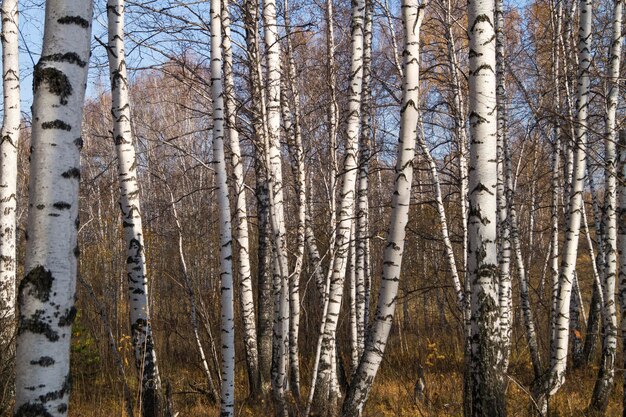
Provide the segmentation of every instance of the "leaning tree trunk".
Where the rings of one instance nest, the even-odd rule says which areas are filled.
[[[542,412],[547,411],[547,398],[555,394],[564,383],[567,364],[567,358],[569,338],[570,301],[575,270],[581,221],[586,164],[587,130],[587,120],[590,84],[589,73],[592,58],[591,51],[592,0],[580,0],[579,64],[578,87],[576,105],[576,117],[575,140],[576,144],[571,191],[569,197],[569,217],[565,235],[565,241],[560,270],[556,317],[554,333],[551,340],[551,357],[550,370],[547,376],[547,384],[538,403]]]
[[[228,137],[231,151],[232,179],[234,192],[236,225],[234,236],[237,244],[238,265],[240,284],[240,301],[243,323],[245,353],[250,392],[253,397],[258,397],[261,393],[261,385],[259,367],[254,299],[252,284],[249,248],[249,241],[245,183],[238,131],[236,125],[236,107],[234,87],[233,65],[230,23],[230,13],[227,0],[222,0],[222,21],[223,37],[222,42],[224,53],[225,109]]]
[[[213,110],[213,126],[212,130],[213,152],[213,164],[216,175],[216,190],[219,212],[220,256],[221,314],[221,352],[222,356],[221,371],[221,417],[234,416],[234,391],[235,357],[234,328],[234,308],[233,303],[234,295],[232,265],[232,232],[224,148],[224,92],[222,80],[222,33],[221,0],[211,0],[210,4],[211,12],[211,83]]]
[[[324,330],[320,337],[322,341],[319,367],[313,402],[313,410],[319,415],[334,414],[337,407],[330,399],[331,390],[332,364],[335,359],[336,332],[338,323],[338,318],[343,296],[343,292],[351,234],[353,220],[355,212],[355,186],[358,172],[357,155],[360,119],[360,109],[362,82],[364,11],[365,4],[363,0],[355,0],[352,4],[351,33],[351,64],[348,97],[349,96],[348,114],[343,172],[341,173],[342,183],[341,196],[337,226],[334,257],[332,265],[330,285],[328,289],[330,299],[327,313],[324,319]]]
[[[118,172],[120,193],[119,202],[122,215],[126,251],[130,314],[130,321],[136,368],[141,381],[142,403],[142,416],[147,417],[155,417],[160,414],[161,402],[159,397],[160,383],[150,319],[150,310],[148,300],[148,286],[140,205],[137,166],[132,132],[129,90],[125,59],[124,32],[124,0],[109,0],[107,6],[109,43],[108,52],[112,99],[113,135],[118,161]]]
[[[498,287],[499,279],[496,241],[497,205],[496,197],[497,167],[496,145],[497,137],[496,92],[496,66],[494,20],[494,0],[470,0],[468,4],[469,56],[470,66],[469,77],[470,147],[469,190],[470,203],[468,223],[469,232],[468,277],[471,283],[471,342],[470,363],[472,416],[506,416],[506,399],[502,358],[504,348],[500,332],[500,312],[498,300]]]
[[[29,203],[27,231],[28,238],[25,257],[25,275],[20,284],[18,293],[19,317],[16,357],[16,385],[15,416],[28,416],[64,417],[68,415],[70,388],[70,355],[71,327],[76,315],[75,307],[77,259],[79,254],[77,242],[80,165],[82,111],[87,77],[91,35],[92,3],[74,0],[48,0],[46,4],[45,27],[41,58],[34,69],[33,86],[34,93],[30,163]]]
[[[615,290],[617,267],[617,232],[616,209],[617,205],[616,184],[616,144],[617,140],[616,121],[616,115],[619,93],[619,84],[622,41],[622,18],[623,0],[615,0],[614,5],[613,24],[612,33],[613,37],[609,55],[609,93],[607,99],[605,150],[605,202],[603,216],[604,269],[602,290],[604,299],[603,312],[603,336],[601,361],[591,400],[590,408],[603,413],[606,412],[610,394],[614,386],[615,363],[617,347],[617,322],[615,298]]]
[[[420,30],[426,3],[420,3],[416,0],[402,0],[403,21],[405,32],[405,46],[403,54],[404,64],[400,128],[395,175],[395,182],[389,231],[384,253],[382,278],[376,314],[365,345],[365,349],[349,388],[343,407],[343,417],[360,416],[378,370],[381,363],[393,321],[401,272],[401,268],[410,203],[413,172],[413,162],[415,155],[415,143],[419,113],[419,46]]]

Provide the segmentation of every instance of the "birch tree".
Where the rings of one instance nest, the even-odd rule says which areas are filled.
[[[618,137],[616,126],[616,113],[618,104],[620,68],[623,37],[622,32],[622,18],[623,0],[616,0],[614,3],[612,29],[612,41],[609,53],[609,67],[608,72],[609,92],[606,100],[605,165],[605,197],[602,228],[605,235],[604,240],[604,270],[602,288],[604,302],[603,309],[603,337],[601,361],[591,400],[591,408],[604,413],[607,408],[614,382],[615,364],[617,345],[617,322],[615,296],[615,291],[617,268],[617,227],[616,210],[617,206],[616,165],[616,145]]]
[[[159,397],[160,383],[152,330],[148,297],[148,285],[141,212],[139,197],[139,188],[136,158],[132,132],[129,87],[126,68],[124,38],[124,16],[125,4],[124,0],[109,0],[107,4],[108,30],[108,54],[112,97],[113,137],[117,154],[119,187],[119,204],[122,216],[127,263],[128,295],[129,299],[131,332],[134,351],[135,365],[141,382],[142,404],[142,416],[151,417],[159,415],[160,411]]]
[[[78,248],[77,244],[78,214],[78,192],[79,188],[82,110],[89,62],[92,9],[92,3],[73,0],[47,0],[46,5],[44,37],[41,56],[35,68],[33,87],[34,98],[33,107],[28,222],[27,226],[28,238],[25,257],[25,277],[21,280],[18,291],[19,319],[16,354],[16,394],[14,416],[36,415],[58,417],[67,417],[70,392],[70,352],[71,328],[76,315],[75,301]]]
[[[550,370],[548,374],[548,385],[543,397],[539,403],[542,412],[547,409],[547,396],[553,396],[564,383],[567,363],[568,344],[569,340],[568,334],[570,314],[570,301],[575,271],[583,202],[582,197],[586,168],[587,126],[587,122],[590,82],[589,73],[592,58],[591,51],[592,0],[581,0],[579,6],[580,20],[578,61],[579,59],[577,96],[576,101],[576,119],[575,136],[576,148],[573,163],[573,173],[571,189],[569,196],[569,217],[565,233],[565,241],[559,275],[559,287],[556,304],[557,308],[554,333],[551,340],[551,353]]]
[[[249,249],[248,216],[241,150],[236,122],[236,105],[234,91],[233,62],[232,54],[229,5],[228,0],[222,0],[222,24],[223,36],[222,43],[224,54],[224,94],[227,129],[231,153],[232,175],[233,190],[235,195],[235,209],[236,225],[234,233],[237,245],[238,265],[240,284],[240,301],[243,321],[244,333],[245,351],[250,391],[253,396],[258,396],[261,392],[258,358],[256,324]]]
[[[328,310],[323,320],[325,321],[323,331],[320,335],[321,343],[321,352],[314,398],[313,400],[314,412],[320,415],[333,414],[336,404],[329,400],[331,393],[332,365],[335,360],[335,343],[339,312],[341,307],[351,235],[352,223],[355,212],[355,188],[357,176],[357,156],[360,120],[360,112],[363,68],[364,0],[356,0],[352,2],[351,21],[351,39],[350,77],[348,92],[348,113],[343,170],[341,176],[342,184],[340,194],[339,208],[334,250],[330,285],[327,289],[329,293],[329,301]]]
[[[3,0],[1,8],[2,24],[2,67],[3,77],[4,107],[0,146],[0,214],[0,279],[0,349],[4,350],[10,342],[13,336],[13,323],[15,318],[16,258],[17,162],[21,118],[20,105],[19,55],[18,46],[18,0]]]
[[[618,168],[617,173],[619,180],[618,184],[619,202],[618,214],[619,216],[618,237],[619,253],[619,296],[622,339],[622,346],[626,346],[626,130],[620,130],[619,135],[618,160]],[[622,401],[622,408],[626,409],[626,388],[624,390]],[[626,354],[623,357],[622,367],[626,368]],[[622,381],[624,388],[626,387],[626,377]],[[623,352],[625,347],[622,347]]]
[[[216,174],[216,190],[219,212],[220,253],[221,317],[221,353],[222,357],[221,370],[221,417],[235,416],[234,404],[235,398],[235,360],[234,295],[232,265],[232,237],[231,220],[224,148],[224,93],[222,75],[222,9],[220,0],[211,0],[210,4],[211,16],[211,86],[213,110],[212,121],[213,119],[212,136],[213,164]]]
[[[469,74],[470,163],[469,170],[469,219],[468,278],[471,284],[471,344],[470,363],[472,416],[506,416],[506,401],[502,368],[503,344],[500,335],[500,315],[498,299],[498,265],[496,241],[496,204],[497,161],[496,148],[497,137],[496,88],[496,61],[493,0],[469,0],[468,7],[469,56]]]
[[[385,247],[382,276],[378,302],[373,324],[368,334],[365,349],[351,383],[343,405],[343,417],[356,417],[360,415],[383,357],[393,320],[397,298],[405,239],[405,230],[408,220],[411,192],[419,110],[419,48],[421,24],[423,20],[426,3],[415,0],[403,0],[401,5],[405,35],[403,58],[404,69],[403,74],[400,130],[397,151],[394,190],[392,201],[392,211],[387,242]]]

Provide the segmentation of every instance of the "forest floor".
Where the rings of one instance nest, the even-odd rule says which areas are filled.
[[[448,346],[451,353],[431,342],[421,343],[419,348],[411,348],[418,340],[399,342],[400,338],[394,337],[391,343],[364,412],[364,417],[419,416],[462,416],[462,361],[458,352],[458,346]],[[121,385],[114,375],[107,380],[101,375],[84,376],[75,375],[70,412],[70,417],[124,417]],[[190,385],[189,381],[202,381],[202,375],[197,368],[185,367],[179,363],[174,367],[175,373],[166,371],[162,373],[170,376],[174,406],[180,417],[219,415],[218,405],[209,404],[205,396]],[[592,416],[586,412],[598,367],[590,366],[584,369],[569,371],[565,385],[551,401],[551,416]],[[520,355],[512,354],[509,368],[510,378],[507,390],[509,416],[532,416],[530,398],[527,391],[532,373],[526,353],[522,351]],[[236,407],[236,416],[271,417],[271,404],[267,401],[239,401]],[[607,416],[621,416],[621,406],[623,371],[618,369],[615,376],[616,385],[611,397]],[[426,400],[417,404],[413,399],[413,390],[420,352],[426,380]],[[247,392],[247,383],[242,360],[238,365],[236,395]],[[309,366],[302,364],[302,381],[309,381]]]

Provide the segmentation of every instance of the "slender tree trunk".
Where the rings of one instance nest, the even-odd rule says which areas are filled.
[[[619,161],[618,173],[619,195],[619,220],[618,224],[619,252],[619,294],[622,341],[622,351],[626,351],[626,321],[626,130],[619,131],[619,145],[618,149]],[[622,405],[624,410],[626,410],[626,377],[625,375],[622,382],[624,387]],[[622,368],[626,368],[626,355],[623,354]]]
[[[3,352],[12,339],[15,316],[16,298],[15,294],[16,282],[16,244],[17,172],[18,146],[21,120],[20,105],[19,55],[18,46],[18,0],[3,0],[1,9],[2,23],[2,68],[4,101],[3,122],[0,134],[0,154],[1,158],[0,167],[0,222],[0,352]],[[7,351],[13,353],[14,349],[10,347]],[[0,359],[10,361],[9,357]]]
[[[235,398],[234,387],[235,379],[234,307],[233,303],[234,295],[232,267],[232,231],[224,147],[224,93],[222,77],[222,9],[220,0],[210,0],[211,14],[211,84],[213,107],[213,126],[212,130],[213,154],[213,164],[216,175],[216,190],[219,212],[220,254],[221,320],[221,352],[222,356],[221,371],[221,417],[235,416],[234,404]]]
[[[497,169],[496,144],[497,140],[496,60],[494,22],[494,0],[470,0],[468,4],[469,55],[470,65],[469,77],[470,123],[471,140],[470,145],[469,194],[470,199],[469,218],[468,278],[471,283],[471,338],[470,371],[472,378],[472,416],[506,416],[506,403],[502,356],[504,346],[500,333],[500,313],[498,299],[498,265],[496,241],[496,195]]]
[[[357,206],[355,232],[354,236],[355,240],[355,317],[357,358],[363,353],[368,324],[365,320],[366,300],[366,283],[370,278],[368,274],[369,270],[369,173],[371,153],[371,139],[372,133],[371,118],[372,93],[371,88],[373,0],[365,0],[364,46],[363,61],[363,85],[361,105],[361,132],[359,146],[359,170],[357,188]]]
[[[382,360],[395,312],[405,238],[405,230],[408,220],[413,172],[413,161],[415,157],[415,141],[417,134],[417,125],[419,117],[419,49],[420,30],[426,3],[420,3],[416,0],[402,0],[403,23],[405,28],[404,69],[400,128],[395,175],[395,182],[392,200],[392,210],[388,236],[384,254],[383,271],[376,314],[366,342],[364,351],[344,402],[342,415],[346,417],[358,417],[363,408]]]
[[[317,384],[313,404],[313,410],[319,415],[334,415],[336,411],[336,404],[329,403],[332,372],[332,363],[335,359],[333,347],[336,339],[336,332],[343,293],[349,247],[351,236],[352,224],[355,213],[355,188],[357,176],[357,154],[359,131],[363,64],[364,0],[355,0],[352,4],[351,37],[351,63],[349,89],[349,102],[344,161],[343,167],[341,196],[335,246],[335,253],[332,265],[332,275],[329,290],[330,303],[325,320],[324,331],[320,336],[323,340],[318,371]]]
[[[569,322],[570,318],[570,299],[576,264],[577,253],[580,230],[582,198],[586,168],[587,126],[587,119],[590,83],[589,72],[591,64],[591,51],[592,0],[580,0],[579,64],[575,137],[576,144],[571,191],[569,195],[569,218],[565,234],[565,242],[560,271],[554,336],[551,341],[551,362],[547,388],[544,395],[549,397],[555,394],[564,383],[567,364]],[[543,411],[547,410],[547,398],[543,398],[539,403],[540,407]]]
[[[240,305],[243,322],[245,354],[251,396],[256,398],[261,394],[261,390],[257,344],[256,322],[252,284],[249,247],[249,242],[245,182],[239,139],[239,134],[236,124],[236,105],[235,101],[230,22],[231,22],[228,0],[222,0],[222,26],[223,34],[222,45],[224,52],[224,87],[226,122],[231,154],[233,188],[235,196],[235,212],[236,224],[234,236],[237,244],[238,266],[240,285]]]
[[[16,241],[17,175],[18,147],[21,121],[18,37],[18,0],[3,0],[1,8],[2,26],[2,69],[4,98],[3,105],[3,122],[0,134],[0,211],[0,280],[0,363],[4,364],[0,369],[0,389],[5,395],[0,396],[0,415],[10,405],[2,399],[12,397],[14,380],[13,373],[14,356],[15,352],[14,339],[16,300]]]
[[[289,333],[289,351],[290,389],[296,400],[300,402],[300,369],[298,340],[300,321],[300,295],[299,286],[304,260],[306,233],[306,219],[307,197],[304,149],[302,139],[300,97],[296,82],[296,69],[293,52],[289,4],[287,0],[284,0],[284,16],[286,36],[287,78],[286,82],[292,97],[293,118],[292,129],[294,143],[292,147],[295,170],[295,177],[298,213],[296,240],[296,252],[293,270],[289,277],[289,300],[290,310]]]
[[[258,269],[257,273],[258,281],[258,344],[259,366],[261,385],[263,392],[269,391],[272,351],[272,323],[273,301],[271,296],[272,286],[270,256],[271,258],[271,248],[269,244],[269,198],[268,175],[265,157],[266,153],[265,144],[267,133],[265,98],[264,91],[262,87],[263,79],[260,64],[258,31],[259,9],[258,0],[246,0],[243,8],[250,90],[252,103],[255,158],[257,212],[258,224]]]
[[[33,82],[34,97],[32,125],[28,221],[27,228],[28,238],[25,257],[25,275],[18,289],[19,319],[16,354],[16,383],[15,416],[33,415],[55,417],[68,416],[70,389],[70,355],[71,327],[76,315],[75,307],[77,259],[79,252],[77,243],[80,161],[82,112],[90,52],[92,3],[72,0],[48,0],[46,4],[45,25],[42,53],[34,71]]]
[[[508,185],[507,176],[510,176],[510,170],[505,169],[505,151],[503,146],[507,146],[507,98],[505,74],[505,45],[504,22],[503,0],[496,0],[495,11],[496,51],[496,70],[497,88],[496,92],[497,106],[497,182],[496,190],[498,213],[498,225],[497,236],[498,240],[499,278],[498,290],[499,294],[500,322],[500,328],[503,347],[503,371],[507,372],[511,346],[512,314],[512,288],[510,268],[511,248],[510,231],[510,220],[507,212],[508,208],[514,202],[507,200],[510,196],[507,192]]]
[[[614,384],[615,363],[617,347],[617,322],[615,298],[615,292],[617,268],[617,227],[616,210],[617,206],[616,163],[616,145],[618,137],[616,127],[616,116],[619,94],[619,84],[622,42],[622,18],[623,0],[615,0],[614,4],[612,34],[612,42],[609,55],[609,93],[607,99],[605,150],[605,202],[603,215],[604,249],[604,270],[602,291],[604,300],[603,313],[603,337],[601,361],[591,400],[590,409],[605,413]]]
[[[172,208],[172,213],[176,225],[178,236],[178,248],[179,256],[185,289],[190,303],[190,310],[191,315],[190,319],[198,352],[200,356],[202,367],[206,377],[210,396],[209,400],[215,402],[218,400],[219,396],[206,357],[199,333],[199,328],[197,318],[197,310],[194,291],[188,271],[183,244],[183,231],[176,206],[176,201],[173,193],[168,184],[167,187],[170,194],[170,201]]]
[[[139,188],[135,149],[133,141],[128,80],[126,72],[124,34],[124,15],[125,5],[123,0],[109,0],[107,6],[109,42],[108,51],[112,96],[113,136],[117,154],[120,194],[119,203],[122,214],[127,261],[127,266],[131,328],[136,368],[139,374],[142,386],[142,416],[147,417],[157,417],[160,413],[160,382],[151,326],[150,309],[148,301],[148,285],[139,194]]]

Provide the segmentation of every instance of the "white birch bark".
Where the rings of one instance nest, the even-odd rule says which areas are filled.
[[[579,58],[578,83],[576,106],[576,144],[571,191],[569,197],[569,219],[565,233],[565,242],[560,270],[557,304],[557,314],[555,322],[555,333],[551,342],[552,349],[551,366],[548,376],[549,380],[546,395],[550,396],[555,394],[564,383],[567,364],[567,358],[569,337],[570,301],[576,263],[581,217],[582,196],[586,169],[587,121],[590,82],[589,77],[589,71],[591,64],[591,35],[592,13],[592,0],[580,0]]]
[[[470,205],[468,221],[469,237],[468,260],[468,278],[471,284],[471,351],[470,355],[471,391],[471,416],[506,416],[506,403],[502,367],[502,341],[500,333],[500,313],[498,299],[498,262],[496,242],[497,204],[496,198],[497,164],[496,146],[497,138],[496,62],[494,16],[494,0],[470,0],[468,4],[469,59],[470,63],[469,79],[470,143],[469,192]]]
[[[507,146],[507,120],[508,116],[507,95],[505,73],[505,45],[503,0],[497,0],[495,7],[496,53],[497,101],[497,185],[496,189],[498,214],[498,228],[497,226],[499,269],[500,276],[498,285],[500,316],[500,326],[503,348],[503,370],[507,372],[511,345],[512,317],[512,288],[510,268],[511,253],[510,226],[508,207],[512,202],[508,200],[507,185],[507,175],[511,172],[505,169],[504,147]]]
[[[424,15],[425,2],[420,3],[416,0],[403,0],[401,5],[405,32],[405,45],[403,55],[404,72],[402,87],[402,99],[400,128],[391,216],[388,236],[384,254],[383,271],[377,309],[359,365],[351,383],[343,407],[343,416],[348,417],[359,416],[366,401],[383,356],[393,321],[397,297],[405,239],[405,230],[408,220],[415,153],[415,144],[419,114],[419,78],[420,30]]]
[[[618,169],[617,173],[618,177],[619,208],[618,214],[619,218],[618,227],[619,277],[619,295],[622,342],[622,351],[626,350],[623,346],[626,346],[626,130],[620,130],[619,135],[618,160]],[[626,410],[626,390],[625,388],[622,399],[622,407]],[[623,355],[622,364],[622,368],[626,368],[626,355]],[[626,387],[626,374],[622,380],[623,387]]]
[[[296,187],[298,215],[297,222],[295,259],[293,269],[289,277],[289,303],[290,309],[289,332],[289,353],[290,389],[296,400],[300,401],[300,369],[298,340],[300,320],[300,295],[299,284],[303,267],[306,235],[306,219],[307,197],[304,149],[302,137],[300,97],[296,77],[297,71],[293,55],[292,36],[289,5],[288,0],[284,0],[284,15],[286,39],[287,77],[286,84],[288,85],[292,100],[292,137],[294,142],[292,147],[295,170],[294,174]]]
[[[284,214],[282,164],[279,136],[280,127],[281,53],[276,17],[276,0],[268,0],[263,3],[263,14],[267,70],[267,117],[268,135],[266,139],[267,151],[267,164],[269,173],[270,193],[270,215],[273,235],[274,263],[275,273],[279,278],[279,290],[274,302],[279,304],[275,307],[274,339],[278,339],[274,343],[280,350],[272,355],[278,360],[273,366],[274,370],[273,386],[275,397],[280,407],[286,412],[285,393],[287,386],[287,377],[289,342],[289,289],[288,276],[289,272],[286,243],[286,231]]]
[[[79,252],[77,243],[80,161],[82,111],[89,62],[92,12],[92,3],[73,0],[47,0],[42,54],[34,72],[33,90],[34,94],[32,126],[28,221],[27,228],[28,237],[25,259],[25,275],[18,289],[19,321],[16,357],[16,395],[14,415],[20,417],[35,415],[61,417],[68,416],[70,388],[70,354],[71,326],[76,315],[75,307],[77,259]]]
[[[616,161],[616,145],[618,137],[616,126],[616,116],[619,94],[619,84],[621,57],[623,37],[622,32],[622,20],[623,0],[614,0],[612,32],[612,42],[609,53],[609,63],[608,76],[609,90],[607,98],[605,145],[605,200],[602,230],[605,235],[604,242],[604,270],[602,291],[604,300],[603,313],[603,337],[601,361],[591,401],[591,409],[605,413],[614,384],[615,365],[617,346],[617,322],[615,296],[615,292],[617,268],[617,227],[616,210],[617,206]]]
[[[18,47],[18,0],[3,0],[1,8],[2,26],[2,70],[4,101],[3,122],[0,134],[0,202],[0,266],[0,349],[4,350],[13,337],[16,301],[16,245],[17,171],[18,147],[21,121],[20,106],[19,54]],[[13,348],[9,348],[8,352],[13,352]]]
[[[357,151],[359,134],[363,63],[364,0],[355,0],[352,4],[351,35],[351,65],[350,70],[348,116],[346,131],[346,139],[339,208],[334,255],[329,291],[330,303],[325,320],[324,331],[320,336],[323,340],[318,371],[317,384],[313,404],[315,413],[322,415],[334,412],[335,404],[330,404],[331,366],[335,359],[333,347],[336,336],[336,332],[343,294],[352,224],[355,212],[355,188],[358,168],[357,161]]]
[[[250,391],[253,396],[258,396],[261,392],[257,345],[256,323],[250,261],[248,224],[245,185],[239,135],[236,125],[236,107],[234,87],[233,65],[230,24],[231,20],[228,0],[222,0],[222,26],[223,34],[222,45],[224,53],[224,95],[227,130],[231,153],[232,175],[232,181],[234,194],[236,226],[234,232],[234,237],[237,244],[238,268],[240,283],[240,305],[243,322],[245,353]]]
[[[210,4],[211,14],[211,85],[213,109],[212,147],[214,160],[213,164],[216,175],[216,190],[219,212],[220,253],[221,311],[221,352],[222,356],[221,369],[221,417],[234,416],[234,409],[235,395],[234,391],[235,357],[234,328],[234,295],[232,267],[232,237],[231,220],[224,148],[224,93],[222,77],[222,29],[221,0],[211,0]]]
[[[112,97],[113,137],[116,148],[120,196],[119,201],[122,216],[127,262],[127,269],[130,322],[135,362],[142,388],[142,415],[147,416],[155,416],[159,414],[160,405],[159,397],[160,383],[151,327],[147,274],[139,194],[139,186],[131,123],[129,88],[126,70],[124,36],[124,0],[109,0],[107,4],[108,28],[108,55]]]

